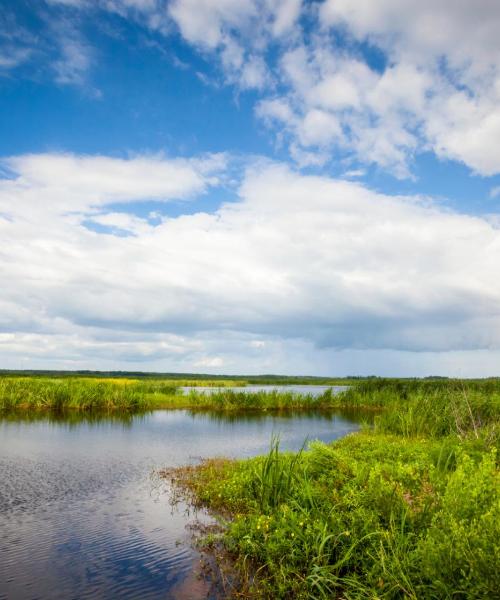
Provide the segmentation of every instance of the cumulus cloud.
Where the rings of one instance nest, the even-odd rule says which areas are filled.
[[[284,166],[260,162],[248,170],[235,200],[214,211],[161,219],[157,223],[105,208],[108,202],[146,198],[139,190],[163,199],[200,192],[212,181],[215,158],[179,162],[180,177],[175,181],[177,162],[139,156],[126,162],[111,158],[40,155],[9,159],[10,178],[0,185],[1,293],[0,346],[4,355],[21,355],[36,344],[38,358],[67,356],[76,364],[88,364],[97,356],[147,364],[241,368],[245,357],[256,370],[285,356],[283,346],[327,356],[329,352],[397,352],[442,353],[500,349],[500,286],[497,274],[500,257],[500,231],[491,221],[446,211],[425,198],[385,196],[350,181],[301,175]],[[89,230],[84,221],[97,202],[99,222],[133,232],[132,238]]]
[[[184,39],[205,51],[210,51],[219,57],[226,81],[243,89],[256,89],[261,90],[272,83],[271,71],[266,61],[266,50],[270,43],[282,40],[293,34],[294,26],[300,15],[302,0],[202,0],[173,0],[169,5],[168,11]]]
[[[129,202],[145,199],[166,201],[185,198],[204,192],[208,186],[218,184],[218,175],[225,167],[225,157],[221,153],[194,159],[169,159],[161,155],[151,156],[140,156],[123,159],[103,156],[91,156],[68,154],[32,154],[2,159],[1,166],[13,175],[10,179],[0,180],[0,206],[7,214],[14,209],[14,198],[23,198],[23,205],[17,207],[23,215],[28,207],[32,210],[52,212],[83,211],[87,209],[115,202]]]
[[[440,158],[462,162],[481,176],[500,174],[500,36],[500,4],[494,0],[464,1],[397,0],[368,1],[330,0],[312,5],[298,0],[169,0],[52,0],[48,3],[59,16],[49,21],[66,30],[58,33],[59,54],[51,64],[57,83],[90,86],[88,78],[96,54],[79,30],[75,10],[88,15],[97,10],[117,13],[155,34],[169,38],[176,30],[183,40],[220,65],[224,82],[243,90],[259,91],[256,114],[275,133],[280,144],[287,144],[291,156],[301,165],[321,165],[340,154],[356,163],[374,164],[400,178],[412,177],[412,160],[416,154],[430,150]],[[15,43],[8,53],[0,51],[0,69],[10,70],[30,59],[32,47]]]
[[[57,83],[90,86],[88,75],[96,58],[95,51],[82,35],[76,15],[113,12],[140,25],[160,39],[179,33],[182,39],[219,65],[224,82],[243,90],[255,90],[260,94],[255,112],[300,165],[320,165],[340,155],[356,163],[373,164],[401,178],[412,177],[412,160],[417,153],[431,151],[440,158],[462,162],[479,175],[490,176],[500,173],[500,5],[496,0],[458,1],[438,0],[389,0],[373,1],[328,0],[313,4],[295,0],[57,0],[49,1],[55,16],[46,19],[60,29],[54,36],[54,25],[48,28],[43,43],[46,47],[58,45],[57,57],[49,59]],[[16,40],[7,31],[4,51],[0,50],[0,70],[9,71],[31,59],[36,43]]]
[[[412,155],[430,148],[437,156],[462,162],[479,174],[488,176],[500,173],[500,39],[497,32],[500,26],[500,5],[494,1],[464,2],[396,0],[370,1],[329,0],[320,5],[318,27],[308,43],[302,42],[282,56],[278,76],[288,89],[272,102],[285,102],[294,110],[285,119],[283,114],[273,122],[278,129],[285,126],[293,147],[298,143],[307,151],[343,150],[366,163],[374,163],[400,177],[409,177]],[[311,110],[328,113],[341,124],[343,135],[315,135],[317,120],[310,121]],[[369,65],[369,55],[374,49],[384,55],[386,65],[378,68]],[[350,42],[341,46],[336,45],[330,34],[342,30]],[[262,104],[256,113],[269,118],[269,110],[263,110]],[[359,44],[368,44],[364,51]]]

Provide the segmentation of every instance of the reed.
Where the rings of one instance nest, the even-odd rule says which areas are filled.
[[[73,410],[120,410],[129,411],[142,410],[152,407],[156,398],[168,398],[176,395],[177,389],[168,383],[162,382],[141,382],[130,380],[106,380],[71,378],[54,379],[42,378],[0,378],[0,410],[4,411],[13,410],[48,410],[59,411],[68,409]]]
[[[46,377],[5,377],[0,377],[0,411],[14,410],[115,410],[138,411],[156,408],[169,408],[222,411],[226,412],[248,410],[323,409],[332,408],[339,404],[334,395],[328,392],[318,397],[288,392],[268,391],[260,391],[251,393],[226,388],[234,383],[231,379],[224,382],[205,380],[142,379],[73,377],[50,378]],[[193,389],[186,393],[182,392],[181,387],[193,385]],[[196,389],[200,386],[214,388],[208,392]]]
[[[365,382],[339,397],[342,406],[376,408],[375,425],[331,444],[313,442],[296,454],[279,452],[279,440],[273,438],[268,455],[245,460],[207,461],[179,473],[178,483],[193,501],[219,516],[224,527],[221,542],[227,556],[232,557],[230,580],[237,582],[233,593],[238,598],[378,599],[470,599],[497,598],[500,587],[500,481],[497,452],[500,411],[498,381],[477,382],[411,382],[407,381]]]

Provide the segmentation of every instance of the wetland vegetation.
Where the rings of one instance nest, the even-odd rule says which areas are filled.
[[[278,439],[274,439],[268,455],[242,460],[215,459],[167,473],[196,505],[209,508],[218,517],[223,528],[200,541],[217,556],[227,596],[255,598],[387,598],[442,599],[499,598],[500,583],[500,506],[498,461],[500,401],[499,380],[466,381],[372,380],[362,382],[339,396],[344,407],[375,408],[374,425],[330,444],[313,442],[298,453],[280,453]]]
[[[259,381],[240,378],[113,377],[109,374],[54,375],[7,373],[0,376],[0,411],[6,423],[16,410],[33,419],[44,418],[56,423],[62,413],[85,419],[104,411],[125,424],[133,415],[159,408],[184,408],[203,417],[204,411],[213,411],[202,423],[223,419],[225,426],[268,414],[326,414],[333,409],[366,421],[361,430],[329,444],[313,440],[297,453],[281,452],[279,438],[273,438],[269,453],[250,459],[206,458],[201,463],[164,472],[193,504],[207,509],[219,519],[220,527],[202,538],[200,543],[216,557],[221,581],[225,583],[225,595],[252,598],[385,598],[440,599],[497,598],[500,587],[500,510],[498,456],[500,441],[500,380],[397,379],[321,380],[325,385],[350,385],[340,393],[328,389],[316,395],[272,389],[249,393],[244,388]],[[267,383],[319,383],[315,380],[277,378]],[[314,440],[318,432],[310,430],[309,439]]]
[[[77,377],[19,376],[5,375],[0,378],[0,410],[70,410],[141,411],[159,408],[180,408],[222,410],[319,408],[332,408],[340,404],[328,388],[322,395],[298,394],[290,391],[262,390],[252,393],[245,392],[247,381],[228,379],[156,379],[146,378],[138,379],[113,377]],[[214,390],[211,394],[205,393],[207,388]]]

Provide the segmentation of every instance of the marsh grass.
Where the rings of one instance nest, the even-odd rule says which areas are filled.
[[[233,564],[239,584],[233,595],[237,597],[279,599],[295,598],[392,599],[476,599],[500,597],[500,501],[497,445],[500,409],[498,382],[387,382],[387,386],[377,381],[350,390],[339,398],[343,406],[367,406],[377,409],[374,426],[330,444],[314,442],[298,453],[282,453],[275,437],[267,455],[241,461],[208,461],[189,469],[181,484],[196,502],[221,516],[225,529],[220,539]]]
[[[142,410],[152,407],[156,399],[174,397],[178,390],[169,383],[161,382],[142,382],[130,380],[110,380],[67,378],[58,379],[40,378],[0,378],[0,410],[4,411],[13,410],[41,410],[48,409],[53,411],[72,410],[118,410],[131,411]]]
[[[195,380],[103,378],[63,377],[59,378],[37,377],[5,377],[0,377],[0,410],[91,410],[118,410],[137,411],[158,408],[177,408],[231,412],[249,410],[324,409],[334,407],[338,402],[330,391],[318,397],[274,390],[253,392],[251,393],[224,388],[234,385],[235,381],[229,380],[223,381]],[[199,386],[217,388],[209,393],[195,389]],[[181,388],[191,385],[195,388],[183,393]],[[243,387],[242,381],[238,381],[239,387]]]

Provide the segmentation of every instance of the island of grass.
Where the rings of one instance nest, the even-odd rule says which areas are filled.
[[[227,378],[189,375],[184,378],[178,376],[144,376],[140,374],[86,374],[38,372],[22,373],[3,372],[0,376],[0,411],[18,410],[39,411],[99,411],[124,411],[135,412],[162,408],[226,410],[295,409],[310,408],[324,409],[336,407],[340,402],[329,388],[320,396],[279,391],[266,390],[249,394],[243,388],[250,384],[273,385],[310,384],[333,386],[351,384],[353,380],[297,377],[275,377],[271,376]],[[202,388],[214,388],[210,394],[203,393]],[[185,392],[186,386],[192,390]]]
[[[330,444],[314,442],[297,454],[279,452],[279,440],[274,440],[267,456],[243,460],[214,459],[195,466],[165,472],[195,505],[205,507],[218,517],[221,527],[199,541],[218,561],[224,596],[242,598],[295,599],[383,599],[500,599],[500,505],[498,460],[500,401],[499,381],[444,382],[377,380],[359,384],[342,395],[343,406],[379,408],[374,426]]]

